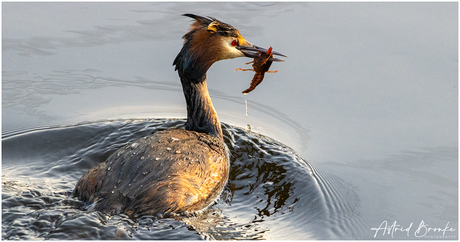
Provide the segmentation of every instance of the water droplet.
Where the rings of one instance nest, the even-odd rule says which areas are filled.
[[[114,191],[111,192],[114,193]]]
[[[172,149],[169,147],[165,148],[169,151]]]
[[[138,143],[134,143],[130,146],[133,148],[136,148],[140,145]]]
[[[158,157],[154,159],[157,160],[157,161],[161,159]]]
[[[107,170],[110,171],[111,169],[111,167],[108,167]]]

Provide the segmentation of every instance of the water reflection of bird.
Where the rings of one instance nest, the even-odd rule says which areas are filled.
[[[184,44],[173,63],[180,77],[187,106],[187,119],[184,129],[176,129],[160,131],[119,149],[104,162],[93,168],[79,179],[73,194],[83,201],[93,204],[94,209],[112,214],[123,213],[130,215],[139,214],[160,215],[202,210],[211,204],[220,194],[227,180],[229,172],[229,161],[220,124],[209,95],[206,82],[206,72],[215,61],[240,57],[255,57],[259,51],[267,51],[246,41],[235,27],[215,19],[189,14],[184,15],[195,20],[189,32],[184,35]]]

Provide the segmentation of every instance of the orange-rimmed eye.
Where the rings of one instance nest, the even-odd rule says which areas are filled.
[[[237,46],[238,45],[238,41],[236,39],[232,41],[231,44],[233,46]]]

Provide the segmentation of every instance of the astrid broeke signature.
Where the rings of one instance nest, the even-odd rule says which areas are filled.
[[[370,230],[375,231],[374,238],[378,236],[380,231],[382,236],[391,236],[391,238],[398,233],[405,233],[408,237],[412,235],[417,238],[438,239],[456,239],[456,234],[452,233],[457,229],[449,227],[449,222],[446,223],[445,226],[438,227],[436,226],[431,226],[423,221],[422,219],[418,226],[414,226],[414,223],[410,223],[409,225],[405,226],[398,224],[396,220],[390,225],[386,220],[381,223],[379,227],[374,227]]]

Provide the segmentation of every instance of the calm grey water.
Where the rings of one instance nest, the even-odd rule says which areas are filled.
[[[2,237],[30,239],[51,238],[79,238],[68,232],[73,225],[95,228],[80,238],[134,238],[191,239],[204,238],[227,239],[250,238],[281,239],[317,238],[418,239],[458,239],[458,3],[244,3],[2,3],[2,169]],[[253,73],[233,71],[250,60],[242,58],[215,63],[208,73],[208,87],[220,120],[227,125],[228,137],[236,136],[235,151],[243,147],[257,147],[262,153],[291,147],[296,153],[283,153],[283,162],[274,159],[273,164],[290,175],[282,179],[266,181],[258,189],[279,184],[296,184],[288,203],[278,212],[275,207],[265,216],[254,191],[250,200],[244,192],[230,200],[222,198],[209,218],[198,221],[157,221],[150,217],[136,222],[124,217],[109,218],[97,213],[84,213],[77,209],[78,201],[68,196],[78,177],[113,148],[104,137],[108,135],[116,146],[135,138],[139,129],[153,130],[166,124],[157,120],[185,117],[185,104],[178,76],[171,64],[182,45],[182,37],[191,22],[183,13],[192,13],[215,17],[236,27],[248,41],[261,46],[272,47],[288,56],[286,63],[274,63],[271,68],[280,72],[266,75],[264,82],[247,96],[240,93],[249,86]],[[298,201],[303,192],[325,197],[323,213],[311,213],[306,199]],[[269,137],[268,145],[244,141],[259,139],[252,132]],[[253,206],[263,213],[250,218],[243,217]],[[307,181],[320,182],[317,187],[300,189],[299,184],[311,184]],[[117,135],[123,136],[122,127],[134,133],[120,141]],[[235,185],[250,183],[235,174]],[[248,160],[242,159],[231,167],[236,171]],[[54,237],[47,234],[51,226],[61,235]],[[233,228],[231,224],[243,227],[250,224],[250,231]],[[322,181],[332,181],[327,189],[320,189]],[[344,218],[351,215],[353,220],[344,227]],[[300,204],[305,213],[290,209]],[[81,163],[82,157],[91,157],[91,162]],[[239,233],[220,229],[222,224]],[[224,220],[219,222],[216,214],[223,214]],[[270,205],[271,199],[261,198]],[[231,183],[226,191],[231,193]]]

